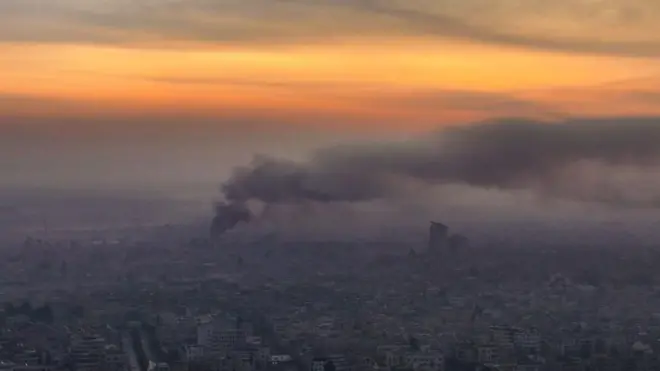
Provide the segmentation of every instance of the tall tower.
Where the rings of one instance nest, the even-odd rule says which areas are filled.
[[[429,239],[428,252],[434,254],[438,254],[444,252],[448,247],[448,237],[449,227],[441,223],[431,221],[430,231],[429,235]]]

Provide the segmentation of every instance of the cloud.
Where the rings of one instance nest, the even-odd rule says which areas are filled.
[[[468,112],[472,114],[482,114],[490,118],[495,117],[521,117],[554,120],[563,119],[569,116],[566,112],[550,104],[519,97],[511,93],[498,93],[463,90],[429,90],[423,91],[412,91],[408,93],[387,94],[378,98],[374,98],[375,104],[390,108],[399,107],[404,108],[410,112],[420,111],[430,113],[435,112],[440,115],[444,112]]]
[[[76,42],[132,44],[173,44],[176,40],[191,42],[276,45],[341,40],[361,37],[386,39],[393,36],[406,36],[447,39],[457,39],[487,44],[569,52],[652,57],[660,55],[659,21],[660,7],[652,2],[640,0],[609,0],[594,2],[567,0],[521,2],[509,0],[495,2],[480,0],[401,1],[397,0],[241,0],[102,1],[54,0],[49,2],[34,0],[4,0],[0,5],[0,37],[9,42]]]
[[[653,104],[655,105],[660,104],[660,91],[638,90],[640,91],[635,91],[625,92],[625,96],[636,101],[649,104]]]
[[[451,111],[456,111],[487,114],[491,117],[541,117],[557,119],[569,116],[557,108],[550,105],[519,97],[505,92],[499,93],[482,91],[421,88],[414,89],[392,88],[385,90],[382,84],[372,84],[341,82],[335,83],[321,80],[317,81],[297,81],[221,78],[154,77],[141,79],[153,82],[176,85],[195,85],[252,87],[270,89],[275,93],[282,91],[298,92],[303,91],[324,95],[330,98],[358,101],[364,107],[370,106],[391,109],[399,109],[411,112],[418,112],[423,111],[429,114]]]
[[[634,56],[653,57],[660,56],[660,40],[640,41],[633,40],[622,42],[604,40],[596,38],[591,39],[580,37],[566,38],[537,35],[529,36],[524,33],[509,32],[486,27],[444,14],[433,13],[399,7],[387,6],[384,2],[369,0],[360,2],[366,5],[366,9],[402,20],[418,32],[431,34],[437,36],[456,38],[496,45],[507,45],[544,50],[600,54],[616,54]]]
[[[82,105],[72,100],[26,94],[22,94],[0,93],[0,134],[10,129],[21,131],[26,128],[24,127],[25,122],[20,124],[15,122],[19,120],[20,113],[29,112],[65,112],[73,110]]]
[[[552,88],[521,91],[514,94],[534,102],[552,102],[553,106],[561,107],[564,112],[570,112],[572,116],[596,116],[600,117],[640,115],[649,116],[657,116],[660,112],[660,78],[656,75],[650,75],[639,78],[616,80],[608,83],[582,86]]]
[[[11,107],[16,105],[29,104],[55,104],[60,103],[63,101],[56,99],[38,97],[33,95],[23,94],[18,94],[0,93],[0,110]]]

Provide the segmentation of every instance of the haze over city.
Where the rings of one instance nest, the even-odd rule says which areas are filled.
[[[660,2],[653,0],[0,0],[0,371],[651,371],[660,369],[660,228]]]

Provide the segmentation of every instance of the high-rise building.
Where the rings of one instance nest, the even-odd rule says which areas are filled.
[[[431,253],[440,253],[444,251],[448,248],[448,242],[449,227],[441,223],[431,221],[428,250]]]

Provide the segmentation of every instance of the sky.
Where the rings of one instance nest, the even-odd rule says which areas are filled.
[[[660,2],[653,0],[57,0],[1,0],[0,5],[0,179],[3,185],[86,185],[218,182],[232,167],[260,152],[298,158],[316,147],[347,141],[415,135],[445,126],[514,117],[551,121],[578,118],[660,117]]]

